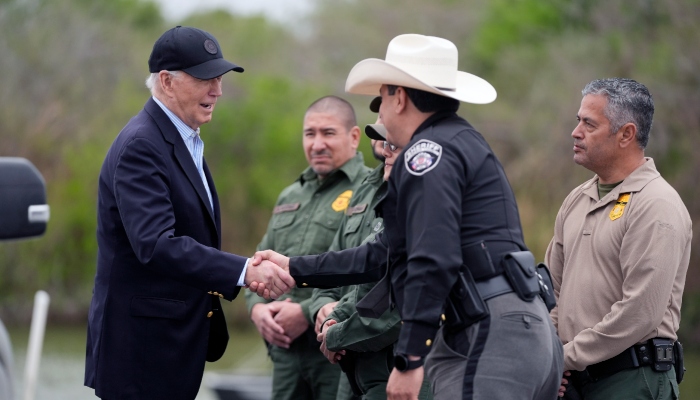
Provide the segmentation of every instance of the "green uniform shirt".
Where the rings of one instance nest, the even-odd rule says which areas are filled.
[[[315,172],[309,166],[296,181],[281,192],[273,211],[266,233],[257,248],[259,250],[270,249],[287,256],[295,256],[319,254],[328,250],[356,188],[371,170],[365,166],[362,154],[358,152],[355,156],[338,169],[329,174],[323,181],[319,181]],[[291,292],[279,299],[292,298],[293,301],[301,304],[303,311],[309,322],[313,323],[308,308],[312,292],[312,288],[294,288]],[[268,302],[266,300],[246,290],[246,301],[249,313],[255,304]]]
[[[383,180],[384,164],[382,163],[366,176],[354,194],[352,199],[333,241],[328,250],[337,251],[359,246],[366,237],[371,234],[372,238],[383,226],[382,219],[375,217],[374,208],[378,202],[386,193],[386,184]],[[311,317],[314,319],[321,307],[328,303],[338,301],[346,294],[353,291],[354,286],[325,289],[314,289],[311,302],[309,308]]]
[[[328,349],[335,350],[346,349],[361,352],[376,352],[396,342],[400,329],[400,317],[397,310],[389,310],[378,319],[360,317],[356,310],[356,303],[361,299],[375,286],[375,282],[336,289],[318,289],[314,291],[312,311],[318,304],[322,305],[330,301],[340,300],[328,318],[339,322],[329,330],[326,338]],[[358,189],[354,196],[334,240],[331,250],[339,250],[355,247],[374,239],[375,235],[383,230],[383,220],[375,216],[374,207],[386,195],[387,185],[383,180],[383,166],[380,166],[369,175]]]

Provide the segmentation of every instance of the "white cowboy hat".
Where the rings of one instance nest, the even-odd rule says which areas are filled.
[[[452,42],[441,38],[416,34],[404,34],[396,37],[389,43],[385,60],[377,59],[366,59],[356,64],[348,75],[345,88],[346,92],[356,94],[377,95],[382,84],[394,85],[417,89],[456,99],[460,101],[477,104],[485,104],[493,102],[497,96],[495,88],[485,80],[475,75],[457,70],[458,60],[458,50]]]

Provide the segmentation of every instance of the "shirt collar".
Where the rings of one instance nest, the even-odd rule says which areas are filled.
[[[195,131],[186,124],[176,115],[171,111],[158,99],[154,96],[152,96],[153,99],[165,113],[174,125],[184,140],[191,139],[199,134],[200,131],[198,127]]]
[[[324,182],[333,181],[338,174],[346,176],[351,182],[356,180],[363,169],[364,165],[364,161],[363,154],[357,151],[355,156],[349,160],[339,168],[331,172],[324,180]],[[299,180],[302,185],[306,182],[319,179],[317,175],[309,165],[302,173],[298,180]]]
[[[646,162],[641,165],[629,175],[616,187],[603,198],[609,198],[610,201],[618,198],[619,194],[624,193],[631,193],[640,191],[650,182],[660,176],[660,174],[657,170],[653,159],[649,157],[645,157]],[[600,178],[596,175],[581,189],[592,198],[597,200],[597,184]]]
[[[436,112],[428,117],[425,121],[423,121],[415,131],[412,136],[412,139],[416,135],[420,133],[427,128],[433,125],[442,120],[456,115],[456,113],[449,111],[443,111],[439,112]]]

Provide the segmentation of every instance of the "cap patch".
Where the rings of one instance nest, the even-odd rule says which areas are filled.
[[[416,176],[420,176],[435,168],[439,162],[442,154],[442,146],[432,141],[425,139],[421,139],[409,148],[406,151],[404,155],[406,168],[408,172]]]
[[[204,42],[204,47],[207,52],[213,55],[217,54],[218,52],[218,48],[214,41],[210,39],[206,39]]]

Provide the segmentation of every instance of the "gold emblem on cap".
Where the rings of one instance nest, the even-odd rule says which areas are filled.
[[[432,341],[431,339],[427,339],[426,342],[426,346],[430,346],[432,345]]]

